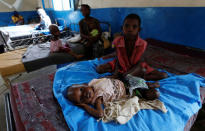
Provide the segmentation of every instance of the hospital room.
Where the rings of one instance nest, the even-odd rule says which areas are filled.
[[[7,131],[120,131],[205,131],[205,126],[205,14],[205,0],[200,0],[0,0],[0,131]]]

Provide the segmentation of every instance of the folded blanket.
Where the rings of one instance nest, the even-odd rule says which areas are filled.
[[[126,123],[136,114],[142,109],[158,109],[165,113],[167,112],[167,110],[163,103],[159,100],[158,99],[150,101],[146,100],[138,100],[140,99],[136,96],[135,96],[131,98],[126,98],[111,102],[109,102],[105,103],[104,114],[103,119],[102,117],[103,122],[109,122],[114,120],[115,121],[121,124],[125,124]]]
[[[173,75],[170,77],[159,81],[160,85],[161,85],[159,89],[157,89],[160,93],[160,101],[162,101],[168,111],[166,114],[158,110],[140,110],[137,115],[134,115],[126,124],[122,125],[114,122],[104,123],[101,121],[98,122],[97,119],[91,116],[85,111],[81,108],[76,106],[69,101],[65,96],[67,87],[73,84],[87,83],[93,79],[102,77],[109,74],[98,74],[95,69],[97,65],[102,64],[108,61],[95,59],[96,60],[85,61],[74,63],[65,67],[61,68],[56,72],[53,87],[54,96],[55,96],[61,107],[66,121],[71,131],[82,130],[80,131],[109,130],[127,130],[150,131],[148,130],[156,131],[161,130],[163,131],[167,129],[177,131],[182,131],[190,117],[197,112],[201,108],[200,93],[200,86],[205,88],[205,78],[202,77],[196,74],[178,75],[177,76]]]

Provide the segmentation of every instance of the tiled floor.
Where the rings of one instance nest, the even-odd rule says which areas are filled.
[[[52,66],[46,67],[36,71],[29,73],[23,73],[20,77],[16,77],[19,75],[12,76],[8,78],[13,82],[11,83],[17,83],[31,79],[38,76],[42,74],[48,74],[55,71],[56,70],[56,66],[54,65]],[[9,89],[6,89],[5,85],[4,84],[2,79],[0,79],[0,89],[5,88],[6,90],[1,94],[0,95],[0,130],[2,131],[6,131],[7,127],[6,129],[6,120],[4,106],[4,94],[7,92],[9,92]]]

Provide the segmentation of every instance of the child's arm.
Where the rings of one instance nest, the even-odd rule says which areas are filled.
[[[86,104],[76,104],[86,110],[89,114],[93,116],[98,118],[103,117],[103,110],[101,106],[102,102],[102,98],[100,97],[96,99],[95,108],[93,108]]]
[[[103,59],[107,59],[112,58],[116,56],[116,52],[113,52],[113,53],[100,57]]]
[[[113,78],[118,79],[116,78],[120,77],[120,75],[121,75],[119,71],[120,67],[120,65],[117,59],[116,61],[114,70],[113,75],[109,76],[106,77],[109,78]]]

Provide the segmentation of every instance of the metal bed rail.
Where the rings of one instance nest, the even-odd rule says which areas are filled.
[[[5,104],[5,108],[6,122],[7,131],[15,131],[16,130],[15,125],[14,119],[11,107],[10,94],[8,93],[6,93],[4,98],[6,98],[4,100]]]
[[[6,51],[9,51],[17,49],[25,48],[32,44],[39,44],[44,43],[50,41],[51,37],[51,34],[47,35],[38,34],[36,35],[32,35],[31,37],[23,39],[15,40],[10,42],[9,45],[6,43],[5,46]],[[69,30],[64,30],[66,31],[62,31],[60,37],[61,38],[63,38],[69,36],[70,34]],[[11,47],[13,48],[8,48]]]
[[[14,40],[9,43],[5,41],[4,40],[4,45],[5,51],[11,51],[17,49],[25,48],[32,44],[39,44],[44,43],[50,41],[51,35],[49,34],[50,35],[37,34],[33,34],[27,38],[22,39]],[[61,32],[61,38],[64,38],[69,36],[75,34],[79,33],[79,25],[76,23],[70,23],[67,29],[66,27],[65,30]],[[102,27],[104,31],[105,25],[107,26],[106,29],[106,30],[109,34],[109,41],[111,37],[111,25],[107,22],[100,22],[101,29]],[[62,20],[64,24],[65,27],[66,23],[65,23],[64,19],[61,19],[59,18],[57,19],[56,20],[57,23],[57,20]],[[1,33],[0,35],[2,35]]]

